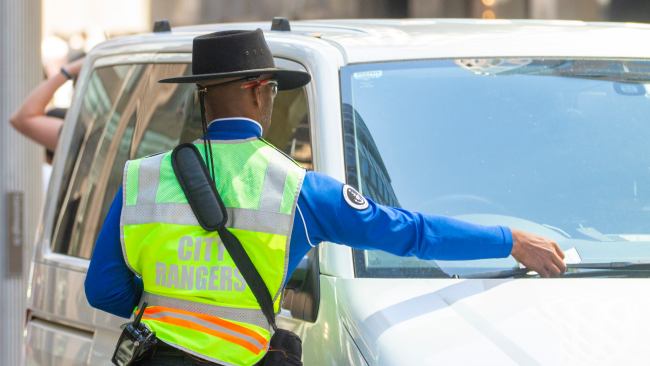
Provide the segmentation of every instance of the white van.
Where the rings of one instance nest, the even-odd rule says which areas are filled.
[[[262,28],[280,67],[308,71],[314,80],[303,89],[281,92],[275,102],[272,127],[264,136],[305,166],[347,182],[378,202],[432,214],[444,214],[483,224],[500,224],[539,233],[558,241],[574,264],[562,279],[543,280],[518,269],[513,258],[459,262],[425,261],[326,243],[311,251],[298,268],[286,290],[279,323],[303,337],[305,365],[528,364],[598,364],[643,363],[650,359],[650,281],[650,150],[650,25],[543,21],[415,20],[308,21],[287,23],[249,23],[194,26],[117,39],[101,44],[88,55],[63,129],[37,240],[29,290],[26,357],[27,365],[108,365],[123,320],[88,306],[84,292],[84,279],[97,235],[118,186],[125,161],[168,149],[199,137],[198,109],[194,85],[158,84],[160,79],[189,72],[193,37],[218,30]]]

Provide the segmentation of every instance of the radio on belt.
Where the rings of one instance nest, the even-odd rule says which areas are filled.
[[[112,359],[113,365],[124,366],[128,366],[141,359],[150,350],[156,345],[157,341],[154,333],[141,323],[142,317],[147,306],[146,301],[141,307],[133,322],[125,325],[122,333],[117,343]]]

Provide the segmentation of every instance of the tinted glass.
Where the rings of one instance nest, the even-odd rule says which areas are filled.
[[[89,209],[97,199],[101,201],[105,191],[106,176],[110,173],[105,167],[112,164],[118,152],[127,151],[137,114],[137,100],[138,88],[142,87],[141,81],[146,73],[144,65],[122,65],[96,69],[90,77],[88,86],[85,92],[75,132],[77,139],[73,144],[79,147],[76,159],[69,159],[68,164],[74,164],[60,208],[53,243],[53,252],[89,258],[92,250],[83,242],[83,229],[88,221],[93,221]]]
[[[189,73],[189,65],[183,64],[157,64],[151,66],[151,72],[142,105],[143,112],[142,117],[139,121],[133,143],[133,152],[129,158],[134,159],[169,150],[176,146],[182,138],[184,143],[200,137],[200,113],[195,95],[196,88],[195,84],[167,84],[157,82],[161,79]]]
[[[483,225],[503,225],[535,232],[558,241],[565,250],[576,249],[583,262],[650,260],[650,157],[648,153],[650,98],[646,85],[650,79],[650,62],[629,60],[461,59],[388,63],[350,66],[342,72],[344,136],[348,181],[378,202],[424,213],[448,215]],[[516,265],[512,258],[461,262],[423,261],[413,258],[401,258],[383,253],[358,251],[355,255],[357,267],[362,275],[436,276],[438,266],[450,274],[478,273],[490,269],[510,268]]]
[[[181,142],[191,142],[201,136],[200,113],[196,96],[196,87],[192,84],[159,84],[159,79],[189,73],[189,64],[149,64],[145,65],[129,65],[108,67],[95,70],[84,98],[76,132],[81,141],[76,160],[69,179],[71,183],[63,199],[63,205],[58,220],[53,248],[56,252],[84,258],[90,258],[96,238],[115,195],[121,184],[123,167],[126,161],[169,150]],[[264,134],[268,140],[305,165],[310,169],[312,160],[307,101],[304,90],[281,91],[275,99],[272,128]]]
[[[294,159],[307,169],[313,169],[309,113],[307,98],[305,89],[303,88],[279,92],[275,99],[272,117],[272,122],[270,128],[264,132],[265,139],[272,143]]]

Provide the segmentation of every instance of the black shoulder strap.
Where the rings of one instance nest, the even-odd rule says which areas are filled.
[[[196,146],[190,143],[186,143],[177,146],[172,152],[171,161],[174,172],[181,187],[201,227],[207,231],[217,231],[219,227],[225,226],[227,221],[227,212],[205,165]]]
[[[272,297],[268,289],[261,276],[245,251],[237,237],[234,235],[224,226],[218,230],[219,235],[238,269],[239,269],[247,283],[250,287],[267,320],[274,330],[278,330],[275,321],[275,315]]]
[[[194,213],[201,226],[208,231],[217,231],[225,247],[253,293],[265,316],[270,325],[276,330],[275,315],[272,297],[265,283],[238,239],[226,227],[227,213],[214,183],[209,174],[206,165],[194,144],[181,144],[172,151],[172,164],[175,174]],[[209,185],[213,189],[206,189]]]

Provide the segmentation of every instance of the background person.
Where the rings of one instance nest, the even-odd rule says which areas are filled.
[[[75,79],[78,75],[83,64],[84,58],[80,58],[60,68],[60,72],[56,73],[45,80],[34,89],[10,118],[10,122],[15,129],[35,142],[45,147],[51,157],[57,145],[61,129],[63,125],[66,110],[61,108],[55,108],[48,111],[46,110],[56,91],[69,80]]]

